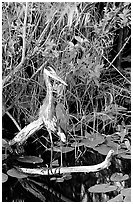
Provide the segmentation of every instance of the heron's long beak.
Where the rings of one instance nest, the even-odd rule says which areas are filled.
[[[65,85],[66,86],[68,85],[56,74],[57,75],[52,75],[51,77],[56,80]]]
[[[49,71],[46,69],[44,69],[45,75],[46,73],[48,77],[49,76],[54,79],[58,81],[66,86],[68,85],[56,74],[56,72],[50,67],[49,66],[50,71]]]

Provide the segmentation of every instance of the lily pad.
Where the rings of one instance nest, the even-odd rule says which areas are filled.
[[[107,144],[107,146],[117,148],[118,147],[118,143],[112,141],[108,141]]]
[[[75,150],[74,149],[73,147],[64,147],[64,145],[61,149],[61,147],[55,147],[54,146],[53,151],[65,153]]]
[[[118,181],[119,182],[129,179],[129,176],[127,174],[123,175],[122,173],[117,173],[117,172],[113,174],[112,173],[111,179],[110,177],[111,181]]]
[[[98,151],[99,153],[103,155],[107,155],[110,150],[113,149],[115,152],[116,150],[116,148],[113,148],[108,146],[104,144],[103,144],[99,146],[94,148],[94,150]]]
[[[123,196],[120,194],[117,195],[117,196],[113,198],[106,202],[123,202]]]
[[[28,177],[29,176],[25,174],[18,171],[14,168],[13,168],[9,170],[8,169],[7,173],[9,176],[14,177],[20,179]]]
[[[74,147],[77,146],[75,147],[83,146],[82,141],[81,143],[77,142],[74,142],[70,145],[73,147]]]
[[[124,202],[131,202],[131,195],[129,196],[129,195],[124,198]]]
[[[103,136],[99,134],[97,135],[98,134],[94,134],[90,137],[86,137],[88,138],[81,140],[83,141],[79,144],[81,144],[88,147],[93,148],[100,144],[102,144],[105,140]]]
[[[75,136],[77,137],[73,137],[69,138],[69,141],[78,142],[84,139],[84,136]]]
[[[87,190],[89,190],[89,192],[94,193],[105,193],[113,191],[114,191],[118,188],[116,186],[108,184],[97,184],[99,185],[95,185],[91,187]]]
[[[124,202],[131,202],[131,188],[126,188],[122,190],[121,189],[121,193],[124,197],[125,195]]]
[[[2,173],[2,183],[5,183],[8,179],[8,175],[7,175],[4,173]]]
[[[124,196],[131,196],[131,188],[126,188],[121,190],[121,194]]]
[[[43,159],[39,157],[33,156],[22,156],[16,159],[20,162],[27,163],[37,164],[35,163],[42,163],[43,161]]]
[[[8,146],[8,142],[4,139],[2,139],[2,147],[7,147]]]

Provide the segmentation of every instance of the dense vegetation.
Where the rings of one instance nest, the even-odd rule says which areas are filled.
[[[16,159],[11,159],[22,154],[27,155],[40,156],[44,159],[44,163],[49,163],[49,154],[47,154],[49,147],[49,138],[46,130],[42,130],[37,133],[27,140],[26,144],[22,144],[22,152],[20,149],[15,151],[7,150],[6,142],[12,139],[15,135],[19,131],[38,117],[38,111],[46,94],[46,89],[43,77],[43,70],[42,65],[52,67],[56,72],[68,85],[66,88],[59,85],[54,87],[59,96],[54,95],[54,102],[63,104],[66,110],[68,122],[67,127],[67,142],[64,146],[66,154],[63,154],[64,165],[90,165],[98,163],[103,159],[110,149],[114,149],[115,153],[113,163],[109,170],[104,170],[90,176],[97,178],[90,186],[86,180],[86,175],[81,175],[80,186],[80,197],[76,186],[77,182],[74,175],[69,177],[69,183],[72,179],[74,193],[71,191],[64,195],[72,200],[79,201],[106,201],[113,198],[119,201],[130,201],[130,180],[131,140],[131,100],[130,96],[131,92],[130,76],[131,66],[131,4],[122,2],[91,3],[87,2],[70,3],[60,2],[38,3],[6,2],[2,4],[2,66],[3,88],[2,92],[3,132],[3,182],[3,186],[13,182],[13,191],[18,183],[22,188],[26,190],[33,194],[33,200],[50,201],[50,197],[52,193],[49,189],[49,198],[42,194],[42,189],[48,190],[46,185],[42,186],[39,179],[20,177],[17,184],[12,180],[11,175],[8,171],[16,164]],[[113,183],[118,189],[109,190],[115,194],[108,194],[104,185]],[[12,201],[17,198],[11,198],[16,194],[4,195],[8,192],[3,192],[3,197],[4,201]],[[69,190],[62,176],[61,180],[55,179],[57,183],[62,181],[65,189]],[[95,184],[100,184],[101,194],[94,194],[100,191]],[[58,185],[59,193],[64,194],[62,187]],[[55,147],[58,146],[58,141],[55,141]],[[58,158],[57,152],[54,158]],[[46,178],[45,183],[49,183]],[[92,186],[97,187],[92,190]],[[52,201],[59,201],[59,197],[58,199]]]

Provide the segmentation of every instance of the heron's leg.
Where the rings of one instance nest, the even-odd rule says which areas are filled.
[[[60,139],[60,143],[61,155],[61,166],[63,166],[63,142],[66,142],[66,137],[64,133],[60,131],[62,130],[61,129],[58,125],[58,133],[57,133]]]
[[[53,143],[52,134],[50,130],[48,131],[49,133],[51,144],[51,155],[50,168],[52,168],[52,164],[53,156]]]
[[[63,165],[63,157],[62,159],[63,155],[63,152],[62,141],[61,142],[61,168]]]

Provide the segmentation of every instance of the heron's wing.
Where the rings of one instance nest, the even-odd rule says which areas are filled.
[[[57,121],[60,127],[66,132],[67,130],[68,119],[68,115],[66,113],[64,105],[62,103],[58,103],[56,106],[56,113]]]

